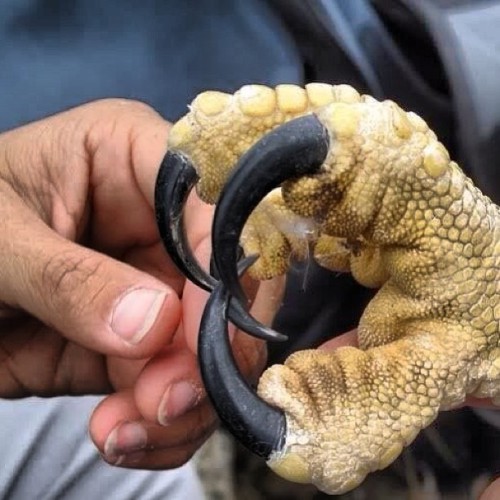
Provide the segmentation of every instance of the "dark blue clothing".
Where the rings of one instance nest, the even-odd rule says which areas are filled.
[[[0,5],[0,131],[85,102],[104,97],[121,97],[141,100],[151,105],[168,119],[175,120],[185,112],[187,104],[202,90],[215,89],[234,91],[245,83],[258,82],[273,85],[283,82],[302,82],[302,66],[293,41],[266,3],[260,0],[141,0],[88,0],[84,1],[48,0],[1,0]]]

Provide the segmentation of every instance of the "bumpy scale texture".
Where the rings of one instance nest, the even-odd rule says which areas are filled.
[[[286,183],[268,195],[250,217],[241,236],[245,251],[262,255],[252,269],[253,275],[262,280],[287,271],[291,257],[300,259],[311,255],[326,268],[351,272],[361,284],[381,288],[364,313],[359,324],[359,348],[345,347],[332,352],[309,350],[295,353],[282,365],[273,366],[262,375],[258,393],[270,403],[286,411],[287,435],[285,448],[268,462],[276,472],[293,481],[310,482],[328,493],[342,493],[357,486],[369,472],[386,467],[440,411],[463,402],[466,394],[491,398],[500,405],[500,209],[471,183],[422,119],[389,101],[379,102],[344,85],[309,84],[304,89],[286,84],[273,89],[256,85],[245,86],[233,95],[207,91],[196,98],[189,113],[171,130],[170,148],[190,156],[201,178],[197,192],[207,202],[214,203],[239,157],[270,129],[297,116],[313,112],[332,134],[329,153],[319,173]]]

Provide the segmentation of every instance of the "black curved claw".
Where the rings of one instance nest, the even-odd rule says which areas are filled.
[[[217,280],[203,269],[194,256],[188,243],[183,223],[183,208],[189,194],[198,180],[198,176],[191,162],[179,153],[167,152],[160,167],[155,188],[155,210],[157,223],[161,237],[167,252],[174,263],[184,276],[201,288],[210,291],[216,286]],[[285,341],[287,337],[260,323],[250,316],[242,303],[232,300],[230,305],[229,316],[232,322],[240,329],[258,338],[270,341]]]
[[[245,381],[237,369],[229,342],[226,314],[229,300],[228,293],[222,284],[218,284],[212,293],[205,308],[201,323],[198,344],[198,352],[202,377],[208,394],[217,413],[230,432],[244,445],[255,454],[267,458],[274,452],[282,449],[284,443],[286,430],[286,420],[283,412],[261,400]]]
[[[219,272],[219,277],[231,295],[243,303],[247,303],[238,278],[237,267],[237,252],[239,239],[244,225],[249,215],[265,195],[288,179],[317,172],[327,156],[329,145],[329,137],[328,132],[315,115],[308,115],[290,121],[278,127],[261,139],[245,153],[226,184],[220,196],[215,214],[212,231],[213,253],[215,265]]]
[[[155,188],[155,209],[158,228],[165,247],[171,259],[184,276],[201,288],[211,292],[217,281],[203,270],[192,253],[186,237],[183,225],[183,208],[189,194],[199,178],[193,166],[189,160],[180,154],[168,151],[165,156],[160,167]]]

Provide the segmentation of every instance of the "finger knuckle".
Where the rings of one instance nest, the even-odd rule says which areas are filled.
[[[97,111],[106,111],[106,113],[128,114],[133,113],[155,113],[152,107],[141,101],[131,99],[117,98],[104,98],[89,104],[87,106],[91,107]]]
[[[81,255],[72,250],[68,250],[52,254],[43,266],[41,284],[45,297],[57,306],[69,307],[73,309],[85,308],[93,303],[106,285],[100,277],[101,273],[102,262],[99,258],[87,254]],[[83,289],[85,293],[74,292]]]

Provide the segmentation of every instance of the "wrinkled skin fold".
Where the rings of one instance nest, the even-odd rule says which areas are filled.
[[[273,89],[256,85],[245,86],[233,95],[216,92],[201,93],[193,102],[189,112],[171,130],[168,149],[188,157],[199,177],[197,193],[206,203],[222,204],[242,156],[276,127],[300,117],[313,114],[329,134],[328,151],[322,165],[313,172],[286,180],[266,195],[249,216],[241,232],[240,243],[246,255],[260,255],[248,272],[261,281],[287,272],[291,259],[313,258],[327,269],[350,272],[361,284],[380,289],[363,314],[358,327],[359,348],[345,347],[332,352],[310,350],[294,353],[284,364],[271,367],[261,377],[257,392],[264,401],[280,410],[287,420],[283,446],[271,452],[268,463],[279,474],[293,481],[311,482],[327,493],[338,494],[356,487],[369,472],[388,466],[439,411],[462,403],[467,394],[500,402],[500,209],[473,185],[421,118],[389,101],[379,102],[344,85],[309,84],[305,89],[286,84]],[[213,225],[232,224],[233,213],[219,211]],[[243,188],[238,196],[248,196]]]

